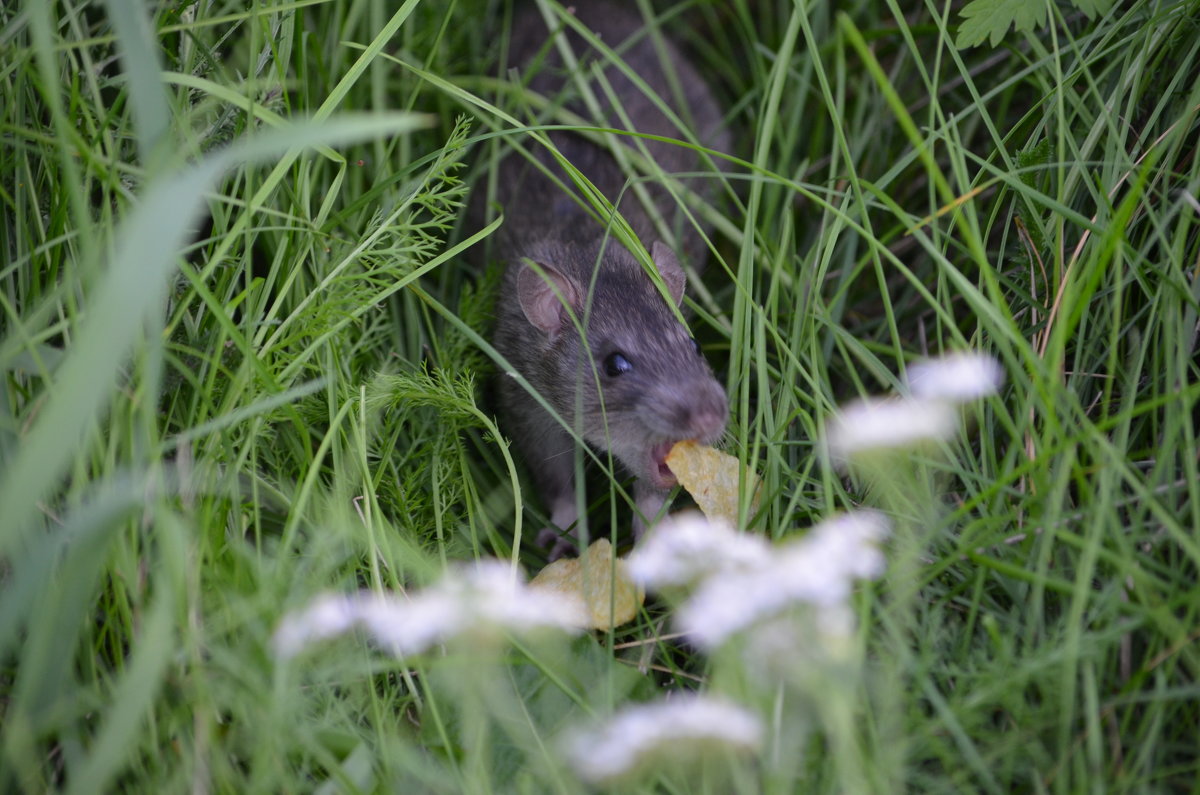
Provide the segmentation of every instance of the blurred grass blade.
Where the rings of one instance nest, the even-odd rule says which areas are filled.
[[[131,514],[143,497],[145,487],[131,478],[117,478],[92,501],[82,503],[57,534],[41,539],[41,547],[21,562],[29,571],[13,580],[0,601],[0,653],[6,653],[24,625],[18,671],[5,712],[3,743],[3,759],[26,766],[26,790],[38,780],[37,762],[29,757],[31,745],[58,727],[77,696],[73,675],[77,649],[83,636],[79,629],[96,606],[96,588],[105,570],[111,538],[121,520]]]
[[[53,385],[51,397],[0,480],[0,504],[6,508],[0,530],[0,557],[10,554],[19,538],[32,526],[39,502],[48,496],[88,429],[110,402],[121,366],[136,342],[145,322],[160,310],[169,275],[174,269],[175,259],[214,182],[227,169],[238,163],[322,144],[342,143],[414,130],[423,124],[424,116],[407,113],[338,118],[318,123],[308,123],[245,141],[204,159],[197,165],[151,184],[137,207],[120,227],[115,254],[89,303],[90,308]]]
[[[38,537],[20,559],[22,565],[4,580],[0,595],[0,658],[6,656],[18,642],[21,625],[33,612],[38,598],[54,592],[56,566],[68,570],[68,561],[59,561],[68,548],[75,557],[83,553],[83,560],[99,565],[103,560],[102,551],[108,543],[109,531],[141,504],[144,494],[141,477],[113,473],[99,492],[80,503],[54,532]],[[89,578],[86,572],[72,570],[72,582],[77,584]]]
[[[110,698],[111,707],[105,712],[95,740],[77,768],[70,771],[68,793],[107,792],[112,779],[130,756],[133,740],[156,697],[168,664],[177,653],[175,618],[177,600],[183,597],[184,561],[183,530],[177,517],[162,510],[156,517],[156,537],[159,543],[158,568],[167,575],[158,578],[152,602],[131,645],[131,651]]]
[[[108,0],[109,14],[121,49],[121,59],[129,100],[133,108],[133,117],[141,163],[150,170],[164,153],[155,151],[166,142],[171,121],[166,93],[160,76],[162,71],[156,49],[157,43],[146,17],[146,4],[135,0]]]
[[[176,650],[173,626],[176,600],[164,593],[156,598],[136,639],[127,668],[116,687],[110,708],[97,732],[97,740],[77,772],[73,771],[67,793],[86,793],[107,791],[113,777],[127,760],[135,734],[140,730],[145,714],[157,696],[163,673]]]

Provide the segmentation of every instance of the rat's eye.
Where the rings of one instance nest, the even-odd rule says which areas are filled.
[[[698,356],[702,355],[701,353],[701,349],[698,342],[693,338],[691,338],[690,341],[693,348],[695,352]]]
[[[610,377],[616,377],[633,369],[633,365],[629,361],[621,352],[614,352],[605,358],[604,363],[604,369],[606,374]]]

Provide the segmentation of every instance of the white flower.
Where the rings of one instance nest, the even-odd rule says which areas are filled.
[[[319,641],[348,631],[358,619],[357,611],[351,602],[344,595],[326,594],[317,597],[305,610],[285,615],[273,637],[273,643],[277,654],[285,658],[293,656],[309,645]]]
[[[779,572],[776,567],[772,566],[760,571],[751,573],[745,572],[709,578],[678,609],[675,620],[676,627],[702,648],[712,649],[758,620],[782,610],[790,601],[785,590],[780,587]]]
[[[765,682],[784,680],[805,684],[822,683],[827,675],[848,672],[859,664],[859,653],[855,646],[854,634],[857,623],[854,611],[847,603],[814,610],[792,608],[756,623],[739,636],[736,650],[750,677]]]
[[[792,606],[803,604],[831,613],[830,620],[821,625],[829,629],[846,628],[847,635],[854,627],[846,622],[844,606],[854,580],[878,577],[883,572],[886,562],[877,544],[888,532],[886,519],[877,512],[861,511],[835,517],[817,525],[802,538],[780,545],[764,565],[716,574],[707,578],[679,608],[676,618],[677,627],[701,647],[710,648],[718,646],[735,634]]]
[[[729,702],[706,696],[682,696],[658,702],[638,705],[624,709],[599,728],[589,731],[578,731],[568,740],[566,751],[575,769],[583,779],[596,783],[609,781],[631,772],[644,763],[665,758],[696,758],[721,750],[745,752],[756,750],[761,745],[763,733],[761,722],[755,714]]]
[[[927,400],[870,398],[858,400],[843,406],[831,421],[828,433],[830,449],[836,457],[844,459],[865,451],[914,446],[923,442],[945,440],[953,436],[957,427],[957,414],[952,407],[940,401]]]
[[[492,560],[461,570],[448,572],[440,582],[408,598],[363,593],[343,596],[327,595],[319,597],[307,608],[285,616],[273,638],[276,654],[283,658],[294,656],[312,643],[347,631],[360,624],[383,646],[398,656],[421,653],[438,644],[463,636],[488,637],[507,632],[520,633],[546,628],[574,631],[581,619],[570,603],[546,593],[530,589],[514,578],[507,564]]]
[[[739,532],[724,521],[712,521],[697,512],[687,512],[667,517],[652,529],[628,557],[628,572],[634,581],[647,586],[660,587],[681,586],[721,571],[758,568],[766,564],[772,555],[769,544],[760,536]]]
[[[1004,372],[998,361],[990,356],[973,352],[950,353],[938,358],[915,363],[907,368],[907,382],[911,395],[917,398],[949,401],[955,403],[963,403],[995,393],[1003,382]]]
[[[882,512],[871,510],[857,510],[838,514],[826,519],[812,528],[806,536],[786,545],[805,552],[815,549],[835,566],[856,579],[874,579],[881,575],[886,567],[886,560],[877,545],[888,537],[890,530],[889,521]]]

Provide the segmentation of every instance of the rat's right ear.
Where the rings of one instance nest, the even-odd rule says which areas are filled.
[[[544,333],[552,337],[558,333],[567,317],[567,305],[577,312],[580,306],[579,292],[573,281],[552,267],[539,263],[536,268],[526,263],[521,266],[517,277],[518,297],[523,312],[529,322]]]

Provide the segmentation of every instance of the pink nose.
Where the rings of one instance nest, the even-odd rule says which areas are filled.
[[[724,392],[717,387],[712,389],[702,389],[693,394],[691,404],[687,407],[686,419],[681,425],[685,428],[689,436],[704,442],[714,441],[724,430],[727,418],[727,406]]]
[[[723,405],[719,407],[712,406],[702,407],[692,412],[690,427],[691,434],[703,441],[711,441],[723,432],[726,420],[726,412]]]

